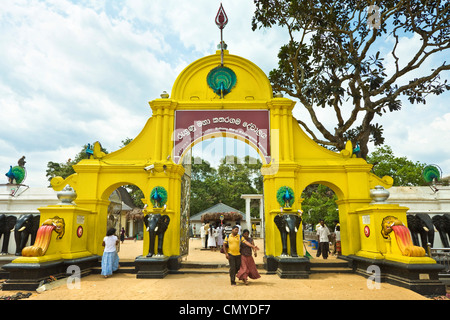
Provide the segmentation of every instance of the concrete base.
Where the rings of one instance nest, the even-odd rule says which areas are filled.
[[[277,272],[276,270],[277,275],[281,278],[294,279],[305,279],[309,278],[310,270],[310,262],[308,258],[298,257],[283,257],[275,257],[278,263]]]
[[[3,267],[9,274],[8,280],[3,283],[3,290],[20,290],[35,291],[39,286],[40,282],[47,279],[52,276],[58,279],[70,276],[73,276],[72,272],[67,273],[70,266],[78,266],[80,270],[80,277],[90,274],[92,268],[98,264],[99,256],[95,255],[90,256],[77,259],[51,261],[40,263],[13,263],[5,264]]]
[[[152,257],[138,256],[135,261],[135,265],[137,273],[136,278],[149,279],[161,279],[165,277],[169,272],[168,266],[169,258],[165,256],[159,257]]]
[[[269,274],[275,274],[277,270],[278,266],[278,262],[274,256],[266,256],[266,254],[263,258],[264,268],[267,272]]]
[[[373,259],[352,255],[346,257],[350,261],[355,272],[368,278],[379,279],[380,282],[384,282],[406,288],[423,295],[446,295],[446,288],[444,283],[439,280],[439,273],[443,268],[443,266],[439,264],[407,264],[395,261]],[[375,274],[373,266],[378,267],[380,274]]]

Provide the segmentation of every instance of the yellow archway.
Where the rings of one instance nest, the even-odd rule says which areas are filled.
[[[65,238],[52,241],[47,256],[15,259],[16,263],[30,263],[103,254],[102,240],[106,232],[106,217],[109,195],[118,185],[131,184],[136,185],[143,191],[149,214],[163,209],[154,210],[149,196],[155,187],[163,187],[167,192],[168,197],[164,213],[171,218],[165,235],[163,251],[170,261],[169,269],[179,267],[180,255],[180,229],[181,185],[184,169],[179,160],[184,156],[184,152],[200,141],[216,135],[236,137],[256,148],[263,159],[265,226],[265,251],[268,268],[276,267],[282,248],[280,233],[274,222],[275,216],[289,213],[296,214],[301,208],[301,193],[309,184],[318,183],[329,185],[337,193],[342,230],[342,241],[343,255],[382,260],[389,259],[406,263],[435,263],[430,258],[405,258],[380,239],[380,233],[374,231],[368,236],[364,229],[378,230],[383,215],[395,215],[406,224],[406,208],[371,203],[370,190],[379,185],[389,189],[393,180],[389,177],[380,178],[370,173],[372,166],[362,159],[353,157],[351,142],[341,152],[332,152],[318,145],[305,134],[292,114],[295,101],[279,96],[274,97],[269,80],[261,69],[247,59],[224,52],[224,69],[216,69],[221,63],[220,52],[197,60],[184,69],[175,81],[172,92],[150,102],[152,115],[139,135],[129,144],[120,150],[106,155],[101,152],[97,142],[94,147],[94,154],[91,159],[83,160],[74,167],[76,173],[66,179],[56,178],[51,181],[54,190],[61,190],[68,184],[77,192],[76,208],[83,211],[83,219],[77,219],[81,214],[67,207],[56,206],[42,209],[41,222],[53,215],[64,215],[63,211],[67,212],[66,224],[71,221],[65,232],[74,232],[82,220],[84,232],[79,243],[65,243]],[[293,190],[295,199],[290,208],[281,208],[276,196],[278,190],[284,186]],[[298,255],[303,258],[302,233],[300,229],[297,238]],[[176,127],[190,116],[194,121],[190,127]],[[148,236],[145,232],[143,257],[148,253]],[[218,85],[231,84],[219,90],[210,86],[215,80]],[[217,125],[218,130],[208,131],[208,126]],[[223,72],[212,76],[212,70]],[[198,119],[196,113],[203,116]]]

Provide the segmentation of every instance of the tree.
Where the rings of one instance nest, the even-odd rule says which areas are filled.
[[[394,180],[394,186],[421,186],[426,184],[422,176],[423,169],[425,168],[426,164],[418,162],[414,162],[404,157],[396,157],[390,146],[383,146],[378,148],[367,157],[367,162],[373,164],[374,166],[372,170],[374,174],[380,177],[386,176],[391,176]]]
[[[315,226],[319,221],[320,219],[324,219],[326,225],[332,226],[334,221],[339,219],[339,215],[338,208],[336,203],[337,197],[331,189],[321,184],[313,184],[315,185],[310,185],[303,191],[302,196],[303,200],[302,204],[303,216],[303,220],[304,224],[311,224]]]
[[[49,181],[54,177],[59,176],[65,179],[69,176],[75,173],[75,171],[72,166],[75,165],[79,162],[84,159],[88,159],[88,156],[86,152],[88,145],[84,145],[79,153],[75,156],[74,160],[68,159],[66,163],[58,163],[49,161],[47,165],[46,175]],[[141,200],[144,196],[142,191],[136,186],[131,185],[122,186],[127,189],[127,190],[133,200],[133,202],[136,207],[143,208],[144,205]],[[130,143],[133,140],[130,138],[126,138],[122,143],[121,148]],[[101,147],[101,151],[107,154],[108,152],[105,148]]]
[[[79,162],[84,159],[88,159],[88,155],[86,152],[88,145],[84,145],[79,153],[75,157],[73,160],[70,158],[64,163],[58,163],[50,161],[47,163],[46,177],[48,177],[48,181],[55,177],[59,176],[65,179],[69,176],[75,173],[73,166]],[[106,149],[102,147],[101,151],[105,153],[109,153]]]
[[[224,203],[245,213],[245,200],[240,198],[242,194],[252,194],[262,192],[262,177],[260,171],[262,165],[260,161],[247,156],[242,160],[233,156],[227,156],[221,160],[219,167],[215,169],[206,161],[197,159],[192,159],[191,187],[191,195],[190,208],[192,215],[200,212],[220,202]],[[260,212],[256,209],[252,208],[251,216],[258,216]]]
[[[431,58],[440,52],[450,52],[450,2],[435,0],[378,0],[374,1],[360,0],[337,1],[321,0],[254,0],[256,7],[252,21],[252,29],[269,28],[276,25],[286,28],[290,41],[280,48],[278,68],[271,71],[269,77],[275,91],[283,92],[299,100],[307,111],[315,127],[324,138],[318,137],[304,121],[298,120],[299,124],[309,133],[315,142],[338,150],[344,149],[346,141],[359,142],[363,159],[368,155],[368,143],[373,141],[376,147],[384,143],[382,126],[373,122],[377,115],[400,110],[402,106],[400,96],[405,95],[411,103],[426,103],[426,97],[431,94],[438,95],[450,89],[447,80],[441,81],[440,76],[443,71],[450,69],[450,65],[444,61],[430,70],[423,70]],[[398,50],[402,37],[410,37],[417,35],[421,44],[410,58],[400,57]],[[331,131],[318,119],[317,108],[328,108],[330,114],[334,113],[336,124]],[[388,70],[379,48],[389,46],[394,66]],[[421,71],[419,76],[414,77],[412,72]],[[346,108],[350,109],[346,117]],[[385,41],[388,36],[392,41]]]

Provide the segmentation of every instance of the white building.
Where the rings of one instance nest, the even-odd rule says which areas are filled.
[[[389,203],[398,204],[409,208],[406,214],[412,214],[423,213],[428,214],[431,218],[435,215],[441,215],[445,213],[450,213],[450,186],[437,186],[438,191],[434,192],[434,190],[427,186],[422,186],[420,187],[393,187],[389,189],[390,195],[387,201]],[[434,248],[442,248],[443,246],[439,234],[435,229]]]

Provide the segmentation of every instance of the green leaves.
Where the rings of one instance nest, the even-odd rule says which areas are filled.
[[[202,211],[220,202],[224,203],[245,213],[245,200],[240,198],[242,194],[253,194],[262,193],[262,186],[263,180],[260,171],[261,161],[247,156],[243,159],[233,156],[224,157],[217,169],[213,168],[208,162],[198,158],[192,160],[191,191],[190,211],[192,215]],[[259,214],[257,208],[252,208],[252,213],[256,216]]]
[[[382,131],[374,129],[372,122],[376,116],[382,116],[387,113],[401,110],[402,104],[399,96],[404,95],[412,103],[425,103],[428,95],[438,95],[450,90],[450,86],[439,78],[442,71],[450,70],[450,65],[445,61],[434,66],[433,56],[444,51],[450,52],[450,1],[394,0],[367,1],[363,0],[333,1],[325,0],[254,0],[255,8],[251,29],[270,28],[276,25],[283,27],[289,36],[289,41],[280,48],[278,67],[270,72],[269,77],[274,90],[298,99],[311,117],[313,128],[304,121],[299,122],[317,143],[339,150],[343,149],[352,128],[358,128],[354,142],[360,142],[362,158],[367,158],[369,140],[383,141]],[[333,115],[336,122],[330,129],[320,120],[317,108],[328,108],[327,123]],[[400,53],[405,49],[400,41],[408,38],[417,42],[408,56]],[[377,27],[368,22],[376,16]],[[385,57],[389,57],[390,64],[388,69]],[[413,73],[421,76],[410,80]],[[315,135],[317,129],[324,139]]]
[[[417,186],[426,185],[422,176],[422,172],[426,164],[418,162],[414,162],[404,157],[396,157],[390,146],[383,146],[378,148],[367,157],[367,162],[374,165],[372,172],[379,177],[390,176],[394,179],[394,186]]]

